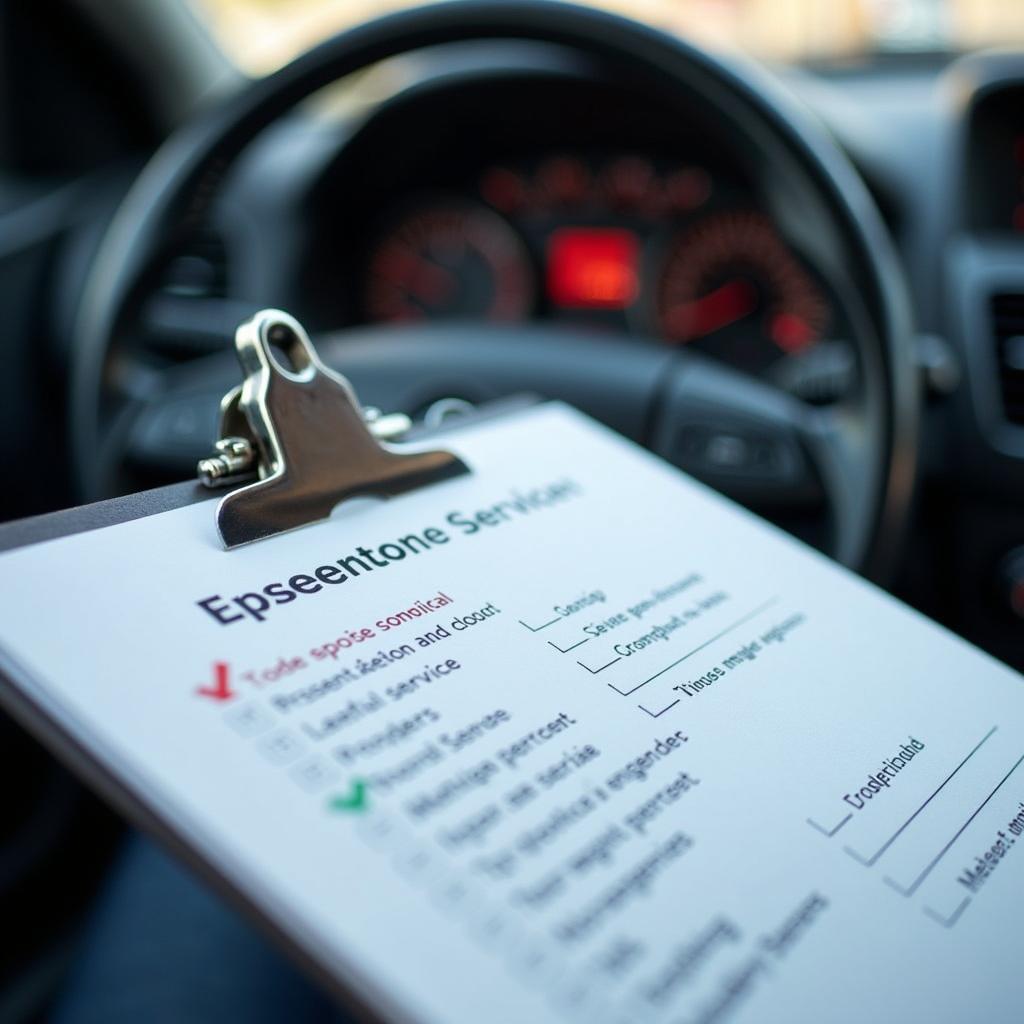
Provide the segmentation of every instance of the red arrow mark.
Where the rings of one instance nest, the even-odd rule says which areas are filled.
[[[215,684],[211,686],[199,686],[196,691],[198,695],[210,698],[217,701],[225,701],[231,699],[236,693],[229,687],[229,664],[217,661],[214,665]]]

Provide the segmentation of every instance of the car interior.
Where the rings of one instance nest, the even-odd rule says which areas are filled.
[[[871,37],[840,46],[756,44],[740,13],[769,36],[764,4],[727,4],[731,46],[659,16],[680,7],[701,22],[701,4],[575,6],[542,0],[480,0],[409,7],[376,19],[350,5],[161,0],[13,0],[0,7],[0,293],[6,317],[0,378],[0,520],[20,518],[192,478],[216,437],[220,398],[239,381],[232,333],[256,309],[282,308],[303,322],[326,364],[348,376],[365,404],[432,427],[477,407],[521,395],[566,401],[835,559],[1011,666],[1024,671],[1024,21],[1010,4],[849,4],[875,13]],[[75,961],[127,826],[12,721],[0,719],[4,814],[0,842],[0,1021],[45,1020]],[[247,64],[241,10],[251,6],[266,34],[312,10],[297,41]],[[792,4],[800,32],[821,21],[820,4]]]

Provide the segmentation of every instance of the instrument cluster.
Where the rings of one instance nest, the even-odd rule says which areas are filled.
[[[507,323],[540,320],[634,334],[670,345],[697,349],[752,374],[767,378],[811,402],[830,402],[843,396],[853,385],[855,363],[848,325],[830,286],[747,195],[698,164],[625,153],[566,153],[485,166],[469,189],[435,189],[407,199],[387,213],[372,238],[361,289],[362,319],[368,322],[490,321]]]

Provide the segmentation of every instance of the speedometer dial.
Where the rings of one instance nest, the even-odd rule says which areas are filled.
[[[363,303],[370,320],[381,321],[468,319],[500,321],[512,321],[528,317],[534,302],[533,278],[526,249],[518,235],[502,217],[479,204],[456,200],[439,203],[410,214],[388,231],[370,255]]]
[[[816,344],[829,328],[830,305],[823,291],[785,243],[769,219],[757,212],[737,211],[710,215],[674,239],[655,296],[660,334],[672,342],[697,346],[733,365],[761,375],[781,358],[802,353]]]

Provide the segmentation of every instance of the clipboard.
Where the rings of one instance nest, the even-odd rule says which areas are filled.
[[[370,1021],[665,1022],[716,1018],[733,997],[767,1000],[760,1019],[863,1019],[905,997],[923,1014],[969,1019],[964,996],[982,989],[990,1008],[1017,1006],[1011,936],[1024,912],[1024,889],[1008,885],[1024,858],[1002,835],[1024,836],[1024,694],[1020,675],[610,431],[557,403],[507,405],[453,423],[446,454],[435,433],[419,436],[410,463],[372,434],[394,437],[394,420],[363,416],[344,382],[332,389],[371,469],[369,491],[399,500],[296,533],[325,514],[324,488],[359,496],[360,480],[336,466],[304,478],[296,506],[274,500],[264,523],[235,502],[290,477],[289,426],[267,421],[269,360],[256,355],[242,388],[226,397],[220,443],[195,482],[0,527],[0,547],[29,595],[0,621],[0,702],[90,784],[210,882],[341,1003]],[[299,791],[291,761],[271,764],[259,743],[283,725],[303,730],[308,753],[331,756],[345,792]],[[293,684],[227,692],[194,677],[222,655],[254,669],[295,651],[310,658]],[[88,590],[114,568],[143,578],[87,594],[80,620],[72,591],[59,592],[60,645],[36,621],[53,591],[42,541],[58,544],[68,579]],[[616,985],[613,937],[640,933],[645,987]],[[316,354],[300,352],[283,375],[298,423]],[[308,409],[300,436],[320,438],[300,477],[340,443]],[[875,958],[879,930],[904,937],[912,958]],[[712,948],[693,1003],[683,955]],[[265,734],[234,730],[249,705],[274,713]],[[250,344],[263,345],[274,325],[298,326],[270,311]],[[380,651],[362,658],[364,625],[378,627]],[[77,687],[77,642],[87,654],[88,687]],[[219,482],[240,483],[220,502],[204,501]],[[337,883],[349,862],[362,873],[352,889]],[[375,802],[365,818],[354,819],[368,786]],[[480,923],[501,949],[478,942]],[[422,878],[423,853],[439,873]],[[965,988],[969,968],[984,981]]]
[[[226,395],[221,406],[221,433],[211,456],[197,465],[197,479],[1,524],[0,553],[130,522],[199,503],[209,503],[226,549],[253,543],[326,519],[335,505],[356,495],[393,496],[470,471],[458,458],[440,450],[401,454],[380,445],[380,440],[426,441],[534,406],[539,400],[527,395],[498,400],[431,427],[414,425],[407,417],[363,411],[348,381],[322,364],[304,328],[288,313],[268,308],[241,325],[234,339],[245,381]],[[55,708],[33,703],[26,695],[30,678],[0,647],[0,706],[50,751],[63,765],[114,807],[124,818],[154,838],[223,897],[344,1008],[371,1022],[406,1020],[385,994],[360,981],[358,969],[350,967],[352,986],[339,983],[337,965],[329,970],[309,954],[253,901],[246,889],[183,837],[173,809],[156,807],[144,789],[127,785],[96,758]],[[274,489],[279,493],[268,502],[266,492]],[[216,489],[228,491],[218,502]]]

